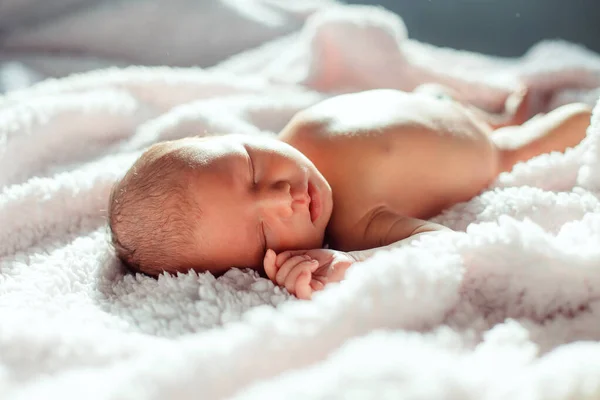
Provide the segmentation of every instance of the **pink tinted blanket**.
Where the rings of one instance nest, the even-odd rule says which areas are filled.
[[[233,270],[221,277],[192,273],[155,279],[126,274],[110,252],[104,221],[110,186],[121,176],[145,147],[157,141],[191,135],[236,132],[250,135],[277,132],[295,112],[335,93],[385,87],[409,90],[427,81],[453,83],[467,100],[491,110],[498,108],[506,91],[525,81],[532,90],[532,107],[540,112],[577,99],[595,105],[600,93],[600,57],[576,45],[552,41],[541,43],[520,59],[503,59],[435,47],[409,40],[401,18],[381,9],[332,4],[309,15],[301,30],[241,53],[210,69],[138,68],[100,70],[40,84],[7,94],[0,102],[0,398],[173,399],[364,398],[447,399],[550,399],[597,398],[600,394],[600,268],[600,109],[596,109],[584,142],[563,154],[547,154],[517,166],[472,201],[457,205],[434,219],[462,233],[423,239],[411,246],[384,252],[350,269],[346,280],[316,295],[311,302],[300,302],[250,271]]]

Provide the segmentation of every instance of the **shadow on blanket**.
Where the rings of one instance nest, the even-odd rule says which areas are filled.
[[[379,254],[349,270],[347,279],[316,295],[311,302],[300,302],[251,271],[232,270],[217,279],[209,274],[190,274],[153,278],[128,274],[113,256],[106,236],[105,209],[111,185],[124,173],[146,145],[168,138],[213,133],[271,134],[296,112],[333,93],[387,86],[409,89],[431,78],[459,86],[466,101],[491,109],[516,82],[529,83],[541,112],[577,99],[595,105],[600,93],[600,57],[578,46],[552,41],[539,44],[522,58],[508,60],[428,46],[408,39],[401,19],[380,9],[336,5],[332,12],[320,11],[311,16],[301,31],[236,56],[210,70],[131,67],[127,69],[103,70],[44,83],[0,98],[0,397],[29,398],[152,398],[295,398],[307,399],[349,397],[367,393],[374,398],[520,398],[589,398],[600,393],[598,373],[599,343],[573,343],[582,340],[600,340],[600,121],[600,106],[596,106],[585,141],[565,153],[542,155],[505,173],[484,193],[437,216],[434,220],[463,233],[422,239],[411,246]]]

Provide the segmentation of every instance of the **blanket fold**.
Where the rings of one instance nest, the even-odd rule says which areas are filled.
[[[300,30],[283,29],[277,18],[285,3],[263,0],[262,14],[249,8],[244,11],[274,24],[266,44],[227,41],[232,56],[209,68],[132,67],[103,69],[40,83],[5,95],[0,101],[0,398],[173,399],[356,398],[455,399],[590,399],[600,397],[600,246],[600,69],[600,56],[568,42],[548,41],[538,44],[522,58],[502,59],[429,45],[410,40],[400,17],[379,8],[325,2],[306,8],[290,5]],[[146,147],[158,141],[190,136],[232,133],[273,136],[296,112],[335,94],[383,87],[410,90],[431,81],[456,87],[462,99],[494,112],[501,109],[508,93],[523,83],[530,87],[532,112],[546,112],[566,102],[581,101],[596,107],[584,142],[567,152],[542,155],[501,175],[488,189],[470,201],[455,206],[433,219],[457,232],[419,239],[413,245],[380,253],[350,268],[345,281],[328,287],[309,302],[298,301],[252,271],[233,270],[220,277],[193,272],[156,278],[128,274],[111,253],[106,226],[106,209],[110,188]],[[19,36],[15,29],[12,43],[23,47],[38,36]],[[237,20],[223,17],[218,21],[225,26]]]

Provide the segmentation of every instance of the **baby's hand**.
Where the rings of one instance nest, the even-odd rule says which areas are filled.
[[[264,260],[265,273],[275,283],[286,288],[291,293],[302,299],[310,299],[313,292],[322,290],[327,283],[341,281],[345,275],[345,271],[357,260],[345,252],[326,249],[298,250],[287,251],[277,254],[270,248],[266,253]]]

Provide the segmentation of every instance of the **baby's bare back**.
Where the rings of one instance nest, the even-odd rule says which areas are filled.
[[[468,111],[458,104],[425,96],[390,90],[378,90],[340,96],[325,101],[298,114],[280,134],[280,138],[297,148],[313,161],[329,182],[333,191],[334,209],[328,230],[337,242],[349,240],[346,236],[359,235],[375,213],[383,208],[399,215],[424,219],[435,215],[450,205],[467,200],[482,190],[497,174],[496,151],[488,137],[490,128],[470,115]]]

